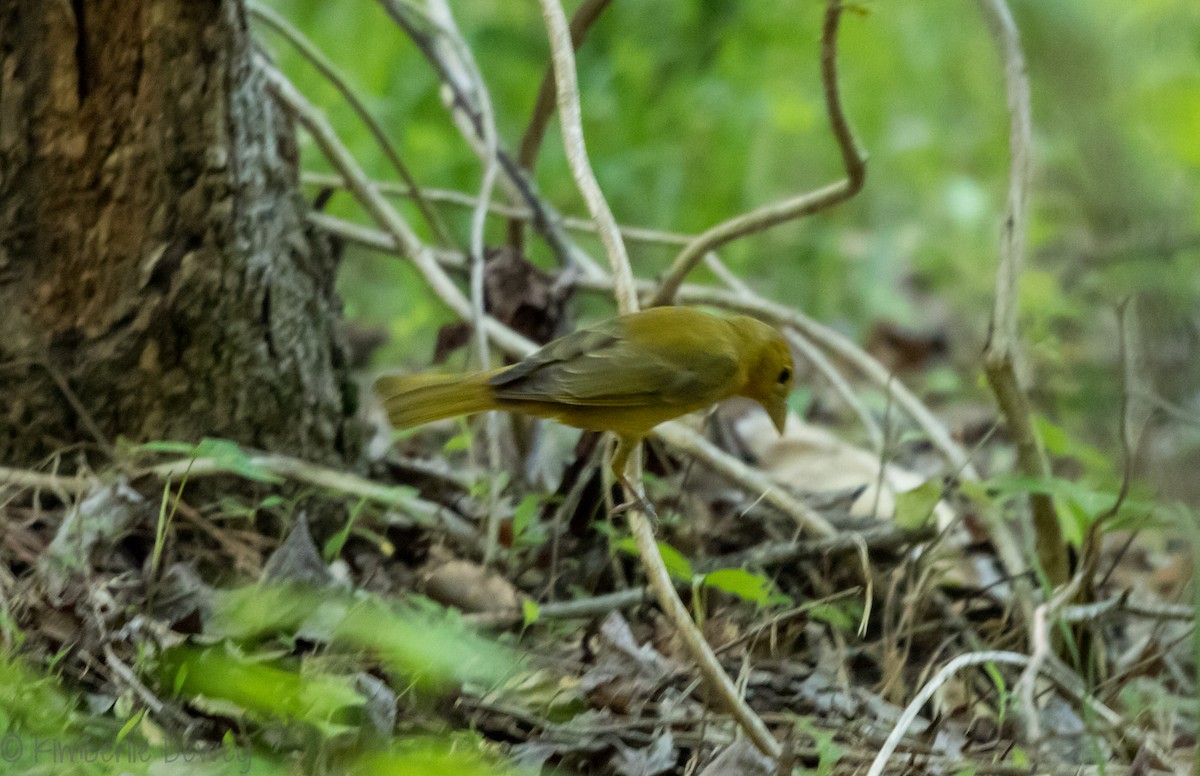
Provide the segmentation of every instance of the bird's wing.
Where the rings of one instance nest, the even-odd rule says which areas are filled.
[[[628,340],[609,327],[597,327],[579,331],[558,340],[489,380],[498,399],[555,402],[583,406],[634,407],[638,406],[706,404],[717,399],[737,368],[736,357],[718,350],[677,354],[643,346]]]

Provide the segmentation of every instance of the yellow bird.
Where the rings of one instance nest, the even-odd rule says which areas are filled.
[[[452,375],[381,376],[374,385],[394,428],[406,428],[454,416],[498,409],[548,418],[582,429],[613,432],[619,441],[611,466],[621,481],[630,454],[655,425],[736,395],[760,402],[781,434],[787,415],[786,399],[793,385],[794,363],[784,337],[771,326],[745,315],[720,317],[685,307],[656,307],[644,311],[615,317],[552,341],[514,365],[489,371]]]

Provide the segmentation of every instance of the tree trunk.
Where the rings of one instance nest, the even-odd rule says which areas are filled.
[[[292,127],[251,64],[252,47],[242,0],[0,0],[0,462],[31,464],[75,444],[108,453],[118,434],[134,440],[226,437],[250,446],[328,462],[358,455],[351,384],[334,326],[341,312],[334,288],[336,260],[328,244],[306,229]]]

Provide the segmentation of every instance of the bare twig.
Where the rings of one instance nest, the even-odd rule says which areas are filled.
[[[1017,288],[1024,257],[1031,168],[1032,129],[1029,86],[1018,30],[1005,0],[978,0],[978,4],[999,51],[1004,67],[1010,122],[1011,169],[1009,190],[1001,242],[1001,255],[997,271],[996,294],[989,336],[984,355],[985,373],[1014,440],[1017,468],[1026,476],[1043,479],[1049,476],[1049,467],[1032,419],[1028,398],[1018,381],[1015,364],[1018,345]],[[1048,583],[1056,587],[1066,582],[1069,574],[1067,551],[1052,498],[1048,493],[1029,493],[1029,504],[1033,519],[1038,563]],[[1008,557],[1006,552],[1003,559],[1011,575],[1019,573],[1024,566],[1020,559]],[[998,520],[993,522],[993,529],[1001,527]]]
[[[620,310],[625,313],[637,311],[638,303],[634,279],[626,251],[615,221],[588,162],[583,134],[573,52],[567,20],[558,0],[540,0],[550,42],[563,139],[567,157],[578,187],[597,226],[612,268],[614,292]],[[783,750],[762,721],[739,694],[677,595],[655,541],[652,527],[640,508],[629,509],[629,524],[636,541],[644,569],[664,611],[689,649],[708,685],[763,753],[777,759]],[[635,502],[646,502],[629,484],[640,481],[640,451],[635,451],[626,467],[625,482],[629,498]]]
[[[824,538],[794,542],[769,542],[730,555],[719,557],[697,566],[701,569],[715,568],[764,567],[793,562],[800,559],[820,557],[854,551],[864,546],[869,550],[885,549],[897,551],[902,547],[927,541],[936,534],[936,527],[929,525],[913,530],[901,529],[890,523],[885,523],[879,526],[858,531],[848,531]]]
[[[551,66],[542,79],[530,120],[519,146],[518,161],[532,175],[545,132],[555,108],[555,83]],[[577,50],[594,24],[610,4],[612,0],[584,0],[571,19],[570,28],[572,46]],[[523,234],[520,223],[525,219],[514,219],[510,222],[508,231],[510,245],[520,251]]]
[[[612,611],[637,606],[647,601],[650,591],[644,587],[637,587],[602,595],[561,602],[538,604],[538,620],[586,619],[605,614]],[[471,613],[463,618],[475,625],[489,627],[506,627],[521,623],[524,618],[524,611]]]
[[[1112,613],[1126,613],[1132,616],[1160,620],[1170,620],[1188,622],[1194,622],[1196,618],[1196,610],[1193,605],[1171,604],[1154,601],[1145,601],[1126,596],[1121,596],[1090,604],[1085,604],[1063,607],[1059,616],[1064,622],[1074,622],[1098,619]]]
[[[877,754],[866,776],[882,776],[888,765],[888,761],[902,740],[908,729],[916,719],[921,710],[934,694],[939,689],[956,673],[962,668],[987,663],[994,663],[1014,665],[1024,665],[1028,663],[1028,657],[1017,653],[996,651],[961,654],[943,666],[931,680],[925,684],[905,709]]]
[[[540,0],[544,18],[550,35],[551,51],[564,149],[576,184],[596,225],[610,263],[616,300],[621,313],[636,312],[638,304],[634,280],[627,252],[615,220],[596,179],[588,159],[583,129],[573,51],[567,21],[557,0]]]
[[[1002,651],[986,651],[959,655],[942,667],[922,688],[907,706],[873,761],[867,776],[880,776],[886,771],[889,760],[922,708],[945,683],[962,668],[988,663],[1019,666],[1027,666],[1031,658],[1019,653]],[[1115,712],[1088,693],[1081,680],[1052,653],[1048,652],[1039,670],[1073,701],[1111,726],[1116,734],[1132,741],[1136,746],[1144,748],[1163,763],[1169,763],[1170,759],[1165,751]]]
[[[94,483],[80,476],[66,476],[8,467],[0,467],[0,489],[11,487],[51,491],[61,498],[83,494],[92,489]]]
[[[686,277],[707,253],[741,237],[830,208],[854,196],[861,188],[865,179],[866,161],[858,146],[842,106],[837,79],[837,34],[843,7],[841,0],[829,0],[824,19],[821,43],[822,81],[830,124],[841,153],[847,178],[812,192],[765,206],[716,225],[692,240],[676,258],[664,277],[660,287],[650,302],[651,306],[671,303]]]
[[[326,467],[289,456],[262,453],[248,455],[245,462],[248,467],[286,479],[395,508],[408,515],[419,525],[440,526],[457,539],[477,542],[475,528],[446,508],[421,498],[412,488],[386,485],[343,471]],[[143,471],[160,479],[180,478],[185,474],[191,480],[232,473],[226,463],[206,457],[193,457],[174,460],[154,465]]]
[[[472,215],[469,247],[471,260],[470,291],[476,351],[481,370],[485,371],[491,368],[489,340],[485,327],[485,313],[484,284],[485,264],[484,228],[498,168],[497,154],[498,140],[491,100],[486,84],[470,50],[458,30],[448,4],[443,0],[435,0],[429,4],[442,35],[448,39],[458,53],[462,67],[474,82],[474,94],[482,128],[483,144],[479,150],[484,168],[480,189]],[[501,516],[499,509],[501,459],[498,416],[495,412],[485,412],[484,417],[485,448],[491,480],[486,499],[487,506],[484,561],[491,564],[498,550]]]
[[[747,465],[735,457],[722,451],[702,436],[678,421],[670,421],[655,428],[655,436],[722,475],[746,487],[751,493],[760,494],[764,500],[772,504],[794,519],[800,528],[819,538],[832,537],[838,532],[824,517],[793,496],[770,476]]]
[[[832,537],[807,541],[783,542],[769,542],[739,553],[712,559],[695,566],[698,573],[724,568],[737,568],[748,566],[766,568],[806,558],[815,558],[856,550],[862,543],[871,549],[894,548],[924,541],[934,534],[932,526],[908,532],[890,524],[857,532],[847,532]],[[636,587],[618,592],[569,601],[539,604],[538,619],[583,619],[642,604],[653,592],[647,587]],[[523,611],[481,613],[467,616],[475,624],[495,627],[516,625],[525,618]],[[680,581],[675,586],[681,590],[690,589],[691,581]],[[856,591],[846,591],[837,595],[847,595]],[[721,651],[726,651],[730,645],[726,645]]]
[[[79,398],[59,369],[48,361],[39,362],[59,389],[65,399],[75,412],[79,420],[92,436],[96,443],[109,459],[117,458],[116,450],[99,426],[91,413]]]
[[[529,122],[519,147],[518,160],[526,169],[532,170],[544,137],[545,130],[554,112],[556,102],[554,74],[552,65],[544,75]],[[612,0],[584,0],[573,16],[569,25],[572,47],[577,50],[592,27],[610,4]]]
[[[679,246],[686,245],[691,236],[685,234],[634,226],[619,226],[620,232],[625,241],[668,246]],[[430,188],[422,188],[422,195],[429,201],[469,208],[475,208],[478,196],[459,191]],[[488,213],[504,218],[528,221],[534,219],[534,213],[527,208],[492,202],[488,206]],[[305,184],[326,188],[342,188],[345,184],[341,176],[312,172],[304,172],[301,179]],[[413,198],[412,188],[400,183],[377,181],[374,186],[384,195],[406,198]],[[596,227],[592,220],[569,217],[561,217],[561,225],[568,230],[596,234]],[[605,275],[597,266],[596,271],[588,274],[594,277]],[[577,256],[582,258],[584,254],[577,252]]]
[[[129,666],[117,656],[110,644],[104,643],[103,650],[105,660],[114,677],[119,680],[118,686],[123,686],[133,692],[159,720],[168,721],[182,731],[189,731],[197,725],[197,721],[186,714],[180,709],[161,700],[146,686]]]
[[[1142,379],[1138,369],[1145,366],[1140,363],[1140,342],[1135,328],[1136,308],[1130,316],[1133,297],[1121,301],[1117,307],[1118,343],[1118,361],[1122,374],[1122,389],[1120,413],[1119,437],[1122,454],[1122,477],[1118,494],[1109,508],[1095,517],[1088,527],[1080,552],[1080,567],[1086,571],[1088,583],[1080,597],[1086,601],[1094,600],[1096,587],[1104,585],[1115,570],[1137,534],[1132,532],[1122,548],[1112,559],[1108,570],[1097,583],[1096,574],[1099,564],[1103,532],[1107,522],[1116,516],[1128,497],[1133,475],[1138,446],[1133,440],[1140,437],[1133,419],[1135,402],[1139,410],[1139,418],[1148,419],[1149,407],[1140,399],[1135,397],[1134,388]]]
[[[437,37],[428,19],[422,16],[414,4],[393,0],[379,0],[387,13],[409,36],[441,79],[453,93],[456,106],[468,117],[478,139],[482,139],[484,130],[481,117],[436,44]],[[536,185],[514,158],[502,149],[498,149],[497,159],[507,178],[534,214],[532,223],[545,240],[561,266],[578,266],[587,275],[595,268],[579,264],[577,251],[561,229],[561,216],[538,195]]]
[[[473,317],[471,304],[437,262],[431,250],[423,244],[409,226],[379,193],[320,112],[316,110],[282,74],[261,57],[255,57],[255,63],[262,71],[271,90],[306,128],[370,215],[384,230],[393,244],[412,260],[439,298],[465,321]],[[528,340],[488,316],[484,322],[489,335],[503,350],[521,357],[535,348]]]
[[[247,5],[250,13],[273,29],[291,43],[296,50],[317,69],[324,78],[337,89],[374,138],[386,157],[402,178],[422,215],[429,224],[440,244],[449,246],[454,242],[445,224],[422,192],[416,181],[385,132],[334,64],[302,33],[283,17],[273,10],[255,2]]]
[[[1041,738],[1040,722],[1035,701],[1035,691],[1038,677],[1046,660],[1051,655],[1051,645],[1050,622],[1060,609],[1068,604],[1074,598],[1085,582],[1085,574],[1077,573],[1068,584],[1061,587],[1049,601],[1036,607],[1031,628],[1031,640],[1033,649],[1028,663],[1014,689],[1015,694],[1019,699],[1026,716],[1026,731],[1031,741],[1038,742]]]

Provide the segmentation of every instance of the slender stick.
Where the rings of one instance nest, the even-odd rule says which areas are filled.
[[[879,751],[866,776],[882,776],[888,765],[888,761],[902,740],[908,729],[916,719],[920,711],[933,695],[940,688],[956,673],[962,668],[987,663],[992,663],[1024,666],[1029,661],[1025,655],[1009,652],[990,651],[959,655],[943,666],[931,680],[925,684],[905,709],[896,723]]]
[[[819,538],[833,537],[838,532],[826,519],[813,509],[794,497],[777,481],[770,476],[749,466],[718,448],[704,437],[678,421],[672,421],[658,425],[655,430],[655,435],[673,447],[684,452],[720,474],[746,487],[749,492],[760,494],[762,499],[775,506],[795,520],[800,528]]]
[[[437,46],[437,37],[428,18],[423,16],[417,4],[395,0],[379,0],[387,13],[410,37],[440,78],[452,92],[457,106],[462,109],[478,139],[482,139],[483,131],[482,120],[469,97],[463,90],[463,85]],[[539,196],[536,185],[512,156],[500,148],[497,155],[502,171],[534,214],[533,223],[562,266],[576,266],[587,275],[597,268],[579,264],[576,249],[560,226],[561,216]]]
[[[573,52],[567,20],[558,0],[540,0],[551,46],[559,112],[566,155],[577,184],[596,223],[612,268],[614,293],[620,310],[627,313],[638,309],[636,286],[623,241],[588,161],[583,134]],[[641,509],[634,507],[628,511],[629,522],[648,580],[666,614],[687,646],[707,684],[759,749],[776,760],[783,750],[763,722],[745,702],[680,600],[658,550],[651,524]],[[640,449],[631,456],[623,478],[628,498],[635,503],[647,503],[630,483],[640,481],[641,468]]]
[[[684,246],[691,239],[689,235],[661,230],[626,225],[618,227],[625,241],[668,246]],[[477,196],[465,192],[427,187],[421,191],[428,201],[470,208],[474,208],[477,201]],[[527,222],[535,217],[533,212],[526,207],[507,205],[493,202],[488,204],[488,212],[493,215]],[[342,188],[345,184],[340,176],[313,172],[303,172],[302,181],[307,184],[327,188]],[[413,190],[404,184],[380,181],[375,183],[380,192],[388,196],[413,198]],[[561,218],[561,224],[565,229],[595,234],[596,226],[591,220],[566,216]],[[597,272],[588,274],[599,276],[605,274],[597,266]]]
[[[985,374],[1014,441],[1017,467],[1023,475],[1042,480],[1049,476],[1049,466],[1033,421],[1028,398],[1017,377],[1015,364],[1018,346],[1018,281],[1024,259],[1030,182],[1032,173],[1032,126],[1029,83],[1018,31],[1005,0],[978,0],[978,4],[996,44],[1003,63],[1010,120],[1010,179],[996,279],[996,296],[984,358]],[[1029,499],[1035,534],[1037,560],[1047,582],[1054,586],[1065,584],[1069,575],[1069,558],[1052,497],[1046,493],[1030,492]],[[1024,569],[1023,559],[1010,557],[1006,551],[1003,558],[1010,574],[1017,575]]]
[[[431,250],[423,244],[405,221],[383,198],[320,112],[316,110],[284,76],[261,56],[254,59],[266,79],[270,89],[305,127],[329,160],[343,176],[351,190],[378,225],[383,228],[394,245],[412,260],[439,298],[462,319],[470,320],[473,314],[471,304],[437,262]],[[519,357],[533,351],[536,347],[525,338],[487,316],[484,323],[489,335],[504,351]]]
[[[518,154],[518,162],[532,175],[546,129],[555,109],[555,85],[552,65],[543,76],[529,122],[520,144]],[[581,46],[588,32],[610,4],[612,0],[584,0],[571,19],[570,27],[572,45],[576,50]],[[509,244],[520,251],[523,238],[522,219],[511,219],[508,230]]]
[[[557,0],[539,0],[550,34],[552,61],[556,85],[558,108],[566,156],[577,186],[597,227],[598,233],[610,263],[616,300],[621,313],[637,312],[638,307],[636,289],[628,255],[615,220],[596,179],[588,158],[582,126],[582,119],[573,53],[567,21]]]
[[[824,18],[821,46],[822,81],[830,124],[842,155],[846,178],[815,191],[765,206],[713,226],[692,240],[676,258],[666,273],[658,290],[648,306],[670,304],[687,276],[707,253],[741,237],[830,208],[855,196],[865,181],[866,159],[859,149],[851,127],[842,106],[837,77],[837,34],[843,7],[841,0],[829,0]]]
[[[761,298],[749,299],[705,286],[683,286],[681,290],[680,298],[693,303],[709,304],[750,313],[798,331],[826,349],[835,353],[849,362],[867,378],[890,395],[929,437],[930,441],[962,476],[978,480],[978,474],[965,451],[951,436],[947,429],[917,397],[901,383],[879,362],[842,334],[787,306]]]
[[[482,147],[478,149],[483,165],[483,172],[480,188],[472,214],[470,233],[470,292],[476,354],[481,371],[491,369],[489,341],[485,326],[485,259],[484,232],[488,210],[499,166],[497,129],[489,91],[471,52],[458,29],[449,6],[444,0],[430,0],[429,6],[432,17],[439,25],[439,32],[450,42],[460,58],[460,64],[474,83],[473,93],[476,99],[483,139]],[[485,412],[484,417],[484,442],[490,476],[490,486],[486,495],[487,508],[484,562],[489,564],[494,560],[499,544],[501,514],[499,508],[502,462],[501,458],[499,418],[496,412]]]
[[[270,27],[291,43],[296,50],[315,67],[324,78],[337,89],[374,138],[386,157],[399,174],[411,192],[417,207],[442,245],[452,245],[454,241],[445,224],[423,194],[414,177],[398,153],[385,132],[334,64],[301,32],[283,17],[271,9],[255,2],[247,4],[251,14]]]
[[[882,452],[885,443],[883,430],[865,405],[860,401],[844,378],[825,355],[812,343],[810,339],[795,329],[789,329],[784,333],[791,345],[830,382],[835,391],[855,413],[863,425],[876,452]],[[706,266],[734,293],[749,300],[758,298],[756,294],[722,262],[715,252],[710,252],[705,257]]]

